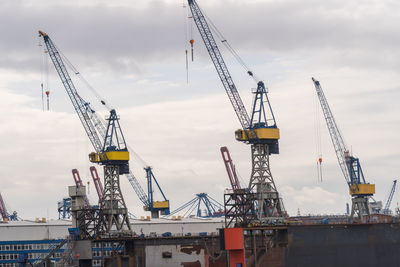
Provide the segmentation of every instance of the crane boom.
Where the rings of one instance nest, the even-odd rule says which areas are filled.
[[[97,154],[100,153],[104,143],[100,140],[105,140],[106,134],[106,128],[105,124],[91,107],[89,103],[82,98],[78,93],[75,87],[57,48],[48,35],[44,31],[39,31],[40,36],[42,36],[46,45],[49,54],[63,84],[74,108]],[[126,176],[141,202],[148,207],[149,202],[146,194],[134,175],[130,169]]]
[[[0,192],[0,214],[2,217],[3,221],[8,221],[9,219],[7,211],[1,194]]]
[[[226,92],[241,124],[242,128],[234,132],[237,140],[251,145],[252,169],[248,190],[249,194],[255,194],[254,201],[253,209],[257,209],[257,212],[245,213],[242,212],[244,207],[240,207],[236,209],[237,212],[232,215],[243,222],[250,220],[257,220],[257,223],[272,223],[275,219],[272,217],[278,217],[280,221],[284,216],[281,201],[272,176],[269,165],[269,156],[272,154],[279,154],[279,146],[278,141],[280,137],[279,129],[276,124],[275,118],[267,95],[267,91],[263,81],[258,81],[257,86],[257,90],[253,92],[255,94],[252,107],[251,120],[245,108],[235,85],[213,36],[211,30],[203,13],[195,0],[188,0],[192,15],[201,36]],[[253,73],[247,69],[247,73],[252,77]],[[225,39],[221,41],[228,43]]]
[[[103,144],[98,135],[96,129],[91,120],[87,112],[87,103],[80,97],[64,64],[59,52],[54,44],[50,38],[45,32],[39,31],[39,34],[43,37],[50,57],[64,86],[69,97],[80,120],[96,152],[101,150]]]
[[[233,163],[228,149],[225,145],[224,147],[221,147],[220,150],[226,169],[231,185],[233,191],[234,190],[241,189],[241,186],[236,173],[236,169],[234,164]]]
[[[338,161],[343,174],[348,184],[350,185],[350,172],[346,163],[346,156],[349,152],[347,148],[332,113],[324,93],[319,82],[313,78],[312,79],[316,89],[317,95],[320,101],[321,106],[327,125]]]
[[[99,200],[101,200],[103,198],[104,192],[103,186],[100,179],[97,171],[95,167],[93,166],[91,166],[90,169],[91,175],[97,192]]]
[[[383,211],[384,214],[390,214],[390,210],[389,209],[395,192],[397,181],[398,180],[394,180],[393,183],[392,187],[386,202]]]
[[[366,214],[369,220],[370,214],[368,200],[368,198],[375,193],[375,184],[366,183],[362,169],[358,158],[352,156],[346,146],[335,120],[319,81],[313,78],[312,78],[321,106],[331,138],[338,161],[341,169],[349,188],[349,192],[352,198],[352,209],[350,217],[350,221],[354,220],[352,216],[356,213],[361,221],[364,214]]]
[[[226,65],[215,40],[208,25],[204,16],[201,10],[197,4],[194,0],[188,0],[189,5],[195,22],[213,63],[222,82],[226,92],[240,122],[244,130],[245,129],[249,129],[251,125],[250,124],[250,118],[246,110],[231,76]]]

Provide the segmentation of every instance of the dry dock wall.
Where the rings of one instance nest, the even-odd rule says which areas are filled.
[[[359,224],[347,225],[343,224],[290,226],[256,230],[245,236],[247,267],[270,267],[396,267],[400,266],[400,224],[396,223],[386,224]],[[155,266],[218,267],[227,266],[226,253],[220,250],[220,241],[218,236],[198,237],[189,237],[141,238],[126,240],[126,250],[129,260],[125,260],[126,265],[107,265],[111,266],[130,266],[151,267]]]
[[[334,267],[395,267],[400,266],[400,224],[371,224],[349,225],[322,225],[308,226],[288,227],[288,243],[285,254],[285,267],[302,267],[307,266],[311,267],[315,266]]]

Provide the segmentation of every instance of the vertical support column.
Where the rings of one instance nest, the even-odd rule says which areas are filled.
[[[356,196],[352,198],[352,208],[350,218],[350,222],[352,223],[354,219],[354,215],[356,215],[361,222],[362,220],[362,216],[365,215],[367,216],[367,221],[370,221],[370,213],[368,203],[368,198],[363,196]]]
[[[246,267],[245,252],[244,243],[243,228],[224,228],[223,231],[224,244],[224,248],[228,253],[227,252],[229,259],[229,267]]]
[[[106,234],[111,232],[109,231],[115,231],[126,230],[131,231],[131,228],[128,215],[128,211],[121,192],[119,178],[119,166],[115,165],[105,165],[104,168],[104,194],[100,202],[100,210],[101,214],[99,217],[99,224],[98,234]]]
[[[284,217],[282,206],[280,202],[279,194],[277,190],[270,170],[269,157],[269,144],[251,144],[252,164],[252,171],[250,180],[249,184],[249,188],[250,192],[256,193],[257,217],[260,222],[266,222],[270,221],[271,217]]]

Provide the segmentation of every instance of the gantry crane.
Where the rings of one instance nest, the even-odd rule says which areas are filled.
[[[102,199],[99,204],[101,210],[101,214],[95,223],[96,227],[94,235],[108,233],[113,230],[121,231],[125,229],[130,230],[131,228],[129,221],[127,209],[119,185],[119,174],[129,174],[129,153],[127,147],[119,122],[119,118],[116,113],[115,109],[111,109],[109,114],[107,126],[105,127],[98,118],[90,107],[89,103],[85,101],[79,96],[58,50],[48,35],[42,31],[39,31],[39,35],[43,37],[49,55],[56,69],[86,132],[95,150],[89,156],[90,161],[104,166],[104,194]],[[99,135],[103,137],[102,140]]]
[[[371,184],[366,182],[359,160],[351,154],[344,141],[335,120],[319,81],[313,78],[312,79],[315,86],[317,95],[319,99],[321,106],[331,138],[333,145],[340,167],[348,185],[350,194],[352,198],[352,205],[350,219],[352,221],[355,213],[361,221],[363,215],[367,215],[368,219],[370,215],[368,200],[375,192],[375,184]]]
[[[394,180],[389,194],[382,212],[384,213],[382,214],[387,214],[387,215],[391,214],[390,206],[394,195],[397,183],[397,180]]]
[[[96,154],[100,154],[104,146],[103,140],[109,140],[110,138],[106,136],[107,131],[105,123],[100,118],[96,112],[91,106],[89,102],[85,101],[78,93],[73,83],[65,66],[58,50],[50,38],[46,33],[39,31],[40,36],[44,38],[50,56],[66,90],[69,97],[92,144]],[[133,172],[127,169],[123,170],[130,183],[140,200],[144,205],[144,209],[148,211],[152,211],[152,213],[155,217],[155,211],[161,211],[162,214],[167,214],[169,211],[169,202],[165,197],[163,193],[164,201],[154,201],[151,195],[147,195],[133,174]],[[119,139],[116,139],[117,144],[107,144],[109,147],[118,146]],[[113,115],[114,122],[111,124],[118,126],[115,122],[116,114]],[[128,168],[128,165],[119,167]],[[148,180],[148,184],[153,182]],[[105,104],[103,100],[101,104]],[[113,131],[109,134],[113,135]],[[158,184],[158,186],[161,192],[161,189]]]
[[[220,217],[224,215],[223,209],[223,205],[211,197],[206,193],[198,193],[194,198],[187,202],[182,205],[175,210],[170,213],[169,216],[170,217],[174,215],[180,215],[183,217],[187,217],[194,216],[206,218],[215,217]]]
[[[270,170],[269,158],[270,154],[279,154],[279,147],[278,142],[280,135],[270,103],[267,95],[267,91],[263,81],[258,81],[253,101],[251,116],[249,116],[240,97],[239,93],[225,63],[223,58],[204,15],[195,0],[188,0],[188,4],[197,27],[209,54],[236,114],[241,124],[242,128],[235,132],[235,136],[237,140],[251,145],[252,165],[252,171],[249,183],[248,191],[254,194],[256,211],[256,221],[264,223],[268,223],[284,217],[283,207]],[[248,74],[254,78],[253,73],[248,70]],[[241,214],[248,217],[249,213]]]

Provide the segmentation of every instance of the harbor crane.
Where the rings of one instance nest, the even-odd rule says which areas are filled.
[[[273,154],[279,154],[279,146],[278,142],[280,135],[268,97],[264,82],[256,80],[251,70],[247,69],[247,73],[257,81],[257,88],[254,92],[254,100],[252,106],[251,116],[249,116],[244,105],[234,82],[231,76],[205,17],[199,6],[195,0],[187,0],[195,23],[226,92],[242,127],[234,133],[237,140],[251,145],[252,169],[249,183],[248,190],[253,195],[254,201],[253,206],[257,211],[242,213],[240,219],[245,225],[250,219],[262,223],[271,223],[284,218],[283,206],[270,169],[269,155]],[[227,43],[226,39],[221,42]],[[255,215],[255,218],[249,218]]]
[[[68,72],[57,48],[47,34],[39,30],[39,35],[43,37],[50,56],[64,86],[78,116],[84,128],[95,151],[95,154],[101,155],[104,144],[104,140],[111,140],[110,136],[106,137],[107,130],[106,125],[89,103],[82,98],[77,91]],[[144,205],[144,210],[152,212],[152,215],[158,217],[158,210],[163,214],[169,213],[169,202],[165,197],[164,193],[162,193],[164,200],[160,201],[155,201],[152,196],[153,193],[147,195],[134,175],[132,171],[129,170],[128,164],[124,165],[120,165],[120,168],[124,168],[123,171],[139,199]],[[111,126],[118,126],[116,112],[111,110],[109,115],[112,119]],[[119,145],[120,139],[116,138],[115,140],[117,143],[107,144],[108,148]],[[148,184],[152,185],[152,180],[148,180]],[[114,135],[114,131],[110,131],[111,136]],[[102,104],[105,105],[105,103],[102,99]],[[157,182],[157,187],[161,190]],[[108,153],[111,155],[115,153]],[[115,114],[111,114],[112,111]],[[155,181],[154,174],[153,177]]]
[[[1,194],[0,192],[0,215],[2,219],[4,222],[13,221],[18,221],[18,216],[16,211],[15,211],[12,213],[8,213],[7,209],[6,208],[5,203]]]
[[[371,198],[375,193],[375,184],[366,183],[359,159],[353,156],[347,147],[337,125],[319,81],[313,78],[312,78],[316,91],[324,116],[337,158],[341,169],[349,188],[349,192],[352,198],[352,205],[350,219],[351,222],[356,214],[361,221],[362,216],[366,215],[369,220],[370,214],[368,202],[370,196]]]
[[[182,205],[175,210],[170,213],[168,217],[170,217],[174,215],[178,215],[182,214],[182,218],[194,216],[205,218],[216,217],[222,217],[224,214],[223,209],[223,205],[216,200],[211,197],[206,193],[198,193],[194,198],[187,202]]]
[[[145,207],[145,210],[151,212],[151,217],[154,218],[159,218],[159,215],[169,215],[170,213],[169,202],[166,197],[157,180],[153,173],[152,168],[148,166],[143,169],[145,169],[148,186],[148,194],[149,206]],[[154,192],[153,188],[154,186],[153,181],[155,182],[155,186],[157,187],[163,198],[163,200],[161,201],[155,201],[154,198]]]
[[[241,189],[241,186],[237,175],[235,166],[232,161],[229,150],[228,149],[226,146],[220,148],[221,154],[221,155],[223,159],[230,182],[232,189],[232,190],[236,190]]]
[[[90,107],[89,103],[85,101],[79,96],[60,54],[56,47],[48,35],[44,31],[39,31],[39,35],[43,37],[49,55],[54,65],[87,134],[95,150],[96,151],[89,154],[90,161],[104,166],[104,194],[102,199],[99,204],[101,213],[98,217],[93,230],[93,234],[97,235],[107,233],[111,231],[131,230],[128,213],[120,188],[119,178],[120,174],[130,174],[129,165],[129,152],[120,126],[119,119],[115,109],[111,109],[107,121],[108,122],[105,128],[97,116],[93,116],[94,113]],[[103,136],[102,140],[98,135]]]
[[[99,177],[97,170],[94,166],[91,166],[90,168],[90,172],[95,186],[99,201],[100,200],[103,198],[104,192],[103,186]]]
[[[393,184],[389,193],[387,200],[386,200],[384,208],[382,212],[384,213],[382,214],[390,215],[391,213],[390,206],[396,189],[397,181],[398,180],[394,180],[393,183]]]
[[[3,199],[1,193],[0,194],[0,215],[2,216],[2,220],[5,221],[9,221],[8,213],[7,212]]]

